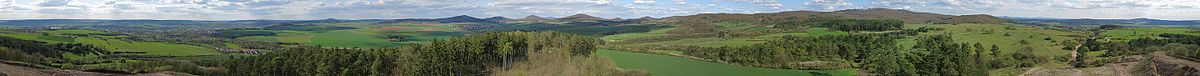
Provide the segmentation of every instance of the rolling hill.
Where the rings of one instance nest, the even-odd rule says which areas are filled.
[[[852,9],[828,12],[802,11],[793,11],[773,13],[738,14],[720,13],[713,13],[684,16],[677,16],[664,18],[666,22],[678,22],[682,21],[697,22],[777,22],[781,20],[789,21],[802,21],[814,18],[833,18],[856,19],[890,19],[901,20],[907,23],[1001,23],[1003,19],[998,18],[986,15],[968,15],[958,16],[921,12],[917,12],[905,10],[897,9],[872,8],[870,9]]]
[[[1007,18],[1020,23],[1045,23],[1050,24],[1073,25],[1088,25],[1092,26],[1107,25],[1158,25],[1177,26],[1200,25],[1200,22],[1196,21],[1190,21],[1168,20],[1164,20],[1144,18],[1128,19],[1064,19],[1042,18],[1025,18],[1011,17],[1007,17]]]
[[[561,18],[558,18],[558,20],[576,21],[593,21],[600,20],[604,20],[606,19],[592,16],[585,14],[576,14],[574,15],[573,15]]]

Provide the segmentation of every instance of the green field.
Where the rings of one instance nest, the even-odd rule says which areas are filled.
[[[91,30],[52,30],[50,31],[43,31],[43,32],[55,34],[104,34],[108,32],[106,32]]]
[[[622,41],[627,39],[640,38],[652,37],[665,36],[670,35],[666,32],[676,29],[674,28],[665,28],[663,29],[653,30],[649,32],[641,33],[631,33],[619,34],[604,36],[600,38],[602,39],[611,42]]]
[[[424,24],[383,24],[379,25],[367,23],[327,23],[317,25],[324,26],[351,27],[356,29],[334,30],[308,31],[284,30],[260,30],[263,31],[269,31],[276,34],[273,36],[255,36],[239,37],[234,39],[254,41],[275,42],[297,43],[301,43],[304,45],[316,45],[328,47],[348,47],[371,48],[378,48],[398,46],[407,43],[420,42],[437,39],[442,39],[455,36],[459,36],[463,34],[458,32],[459,31],[449,25],[441,24],[436,25]],[[402,36],[404,40],[396,42],[388,41],[384,36],[391,35]]]
[[[338,31],[333,31],[321,33],[315,33],[309,45],[317,45],[335,47],[354,47],[373,48],[377,48],[395,46],[401,43],[390,42],[385,39],[373,36],[374,34],[363,32],[358,32],[347,30],[336,30]]]
[[[796,33],[784,33],[772,34],[764,35],[756,37],[754,38],[766,38],[777,39],[784,36],[790,36],[788,35],[795,36],[810,36],[815,37],[819,36],[838,35],[846,35],[850,34],[847,32],[837,31],[831,30],[827,28],[811,28],[806,30],[804,31],[806,32]]]
[[[51,34],[47,35],[22,33],[6,33],[4,34],[0,34],[0,36],[4,36],[30,40],[40,41],[52,43],[79,43],[95,45],[108,50],[116,52],[142,52],[144,53],[139,55],[168,56],[184,56],[207,55],[219,54],[210,48],[192,45],[176,44],[157,42],[131,42],[114,39],[109,39],[89,37],[70,37],[63,35]],[[104,33],[106,32],[92,31],[68,30],[57,30],[55,31],[45,31],[43,32],[64,33],[72,33],[76,34],[85,33]]]
[[[856,71],[852,69],[834,70],[823,70],[819,71],[811,70],[798,70],[776,69],[772,69],[748,67],[738,66],[727,64],[708,62],[697,60],[671,56],[651,54],[636,53],[620,51],[606,50],[600,50],[595,54],[609,58],[620,67],[626,69],[634,69],[647,71],[656,76],[814,76],[814,73],[830,74],[836,76],[848,76],[856,74]]]
[[[145,52],[144,55],[167,56],[187,56],[206,55],[210,55],[219,54],[214,49],[205,47],[191,45],[175,44],[166,43],[158,42],[131,42],[116,40],[106,40],[95,38],[89,38],[81,37],[75,39],[81,43],[90,44],[104,48],[111,51],[118,52]]]
[[[1101,34],[1109,39],[1118,40],[1130,40],[1140,38],[1161,38],[1156,35],[1161,34],[1171,33],[1174,34],[1181,34],[1200,35],[1200,31],[1191,30],[1184,28],[1129,28],[1125,29],[1107,30],[1101,33]]]

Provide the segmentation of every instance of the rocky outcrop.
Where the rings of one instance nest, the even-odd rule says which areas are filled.
[[[1154,67],[1156,68],[1154,69],[1158,75],[1169,76],[1200,76],[1200,69],[1197,69],[1197,67],[1184,65],[1179,64],[1163,63],[1155,62]]]
[[[1165,76],[1200,76],[1200,63],[1196,62],[1167,55],[1166,52],[1157,52],[1151,54],[1151,66],[1146,68],[1150,68],[1152,72],[1158,75]]]

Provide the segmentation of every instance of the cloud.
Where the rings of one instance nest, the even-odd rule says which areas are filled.
[[[71,2],[71,0],[44,0],[44,1],[39,3],[38,5],[41,6],[64,6]]]
[[[655,3],[655,0],[635,0],[632,2],[637,3]]]
[[[853,8],[853,5],[849,2],[845,0],[813,0],[813,1],[805,3],[804,3],[801,5],[811,8],[809,9],[820,10],[828,11],[831,10],[837,10],[844,9]]]

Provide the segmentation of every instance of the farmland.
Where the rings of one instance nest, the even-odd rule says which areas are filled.
[[[66,34],[98,34],[106,32],[87,30],[57,30],[55,31],[45,31],[48,33],[54,33],[52,34],[44,34],[46,35],[27,33],[8,33],[0,35],[1,36],[5,36],[38,41],[43,41],[53,43],[81,43],[94,45],[102,47],[102,48],[116,52],[131,52],[138,53],[139,55],[162,56],[186,56],[209,55],[218,54],[211,48],[192,45],[177,44],[158,42],[123,41],[118,39],[100,38],[95,38],[100,36],[93,35],[82,37],[63,35]]]

